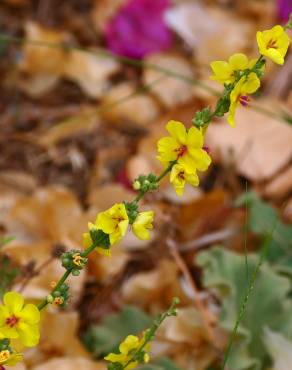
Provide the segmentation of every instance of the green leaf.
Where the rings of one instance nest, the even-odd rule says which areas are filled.
[[[292,275],[292,226],[284,224],[281,220],[277,210],[266,202],[261,200],[255,192],[248,192],[240,197],[236,202],[237,207],[246,204],[249,209],[248,228],[256,234],[264,238],[273,231],[273,236],[268,248],[269,252],[267,256],[268,261],[275,265],[276,269],[282,272]]]
[[[178,367],[177,367],[175,363],[168,358],[166,357],[162,357],[158,359],[157,359],[149,364],[144,365],[140,367],[139,366],[139,370],[182,370]]]
[[[139,334],[149,326],[151,325],[152,319],[140,309],[133,306],[125,306],[121,312],[117,314],[113,314],[106,316],[100,324],[91,326],[85,334],[83,338],[84,343],[88,350],[98,357],[104,356],[111,352],[118,352],[119,344],[124,340],[127,335],[131,334],[135,335]]]
[[[256,369],[267,360],[267,352],[263,342],[263,329],[266,325],[272,330],[282,333],[288,337],[292,337],[292,303],[288,296],[290,289],[290,280],[276,273],[269,264],[263,263],[260,270],[253,290],[249,298],[244,316],[237,333],[236,340],[232,349],[228,364],[232,370],[251,369]],[[247,289],[245,257],[218,247],[215,247],[208,251],[200,253],[197,258],[197,262],[203,269],[203,282],[205,287],[214,289],[222,305],[220,320],[219,325],[229,332],[232,332],[242,301]],[[253,272],[259,260],[259,256],[249,253],[248,258],[249,270]]]
[[[0,298],[4,297],[3,296],[10,287],[13,282],[19,273],[19,270],[13,266],[12,265],[10,260],[8,256],[2,255],[4,256],[0,256]]]

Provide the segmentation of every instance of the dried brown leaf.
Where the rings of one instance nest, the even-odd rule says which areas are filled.
[[[192,85],[187,81],[185,81],[174,76],[169,76],[155,69],[145,68],[143,76],[144,83],[147,85],[152,84],[150,90],[160,101],[165,107],[170,108],[188,102],[193,96]],[[155,65],[182,75],[191,80],[194,78],[194,72],[190,63],[181,56],[167,53],[163,53],[159,54],[154,54],[145,59],[147,63]]]
[[[206,143],[211,149],[213,159],[226,165],[234,165],[238,173],[254,181],[259,181],[269,179],[285,166],[292,156],[292,127],[275,119],[251,110],[239,107],[237,111],[236,116],[236,128],[232,128],[226,123],[210,125],[206,137]]]

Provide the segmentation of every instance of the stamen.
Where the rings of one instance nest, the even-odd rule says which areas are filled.
[[[185,145],[180,146],[178,149],[174,150],[177,152],[177,159],[183,156],[187,151],[187,146]]]
[[[7,325],[12,328],[16,325],[17,325],[17,324],[19,320],[19,318],[18,318],[14,315],[6,319],[6,325]]]
[[[178,177],[182,180],[185,180],[184,171],[182,171],[178,173]]]
[[[239,99],[240,104],[245,107],[248,106],[249,102],[251,101],[250,97],[246,96],[240,96]]]
[[[270,39],[267,45],[267,48],[271,48],[276,49],[278,48],[276,41],[276,40],[271,39],[271,41]]]
[[[0,362],[2,362],[2,363],[8,360],[10,356],[10,352],[7,350],[2,350],[0,353]],[[1,364],[0,366],[0,370],[1,370]]]

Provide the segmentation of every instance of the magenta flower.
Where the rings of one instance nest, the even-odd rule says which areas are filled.
[[[283,21],[285,22],[288,21],[290,13],[292,13],[292,0],[278,0],[277,2],[278,14],[279,18]]]
[[[163,16],[169,5],[169,0],[130,0],[117,14],[108,24],[105,32],[105,36],[108,48],[115,54],[135,58],[142,58],[148,54],[169,48],[172,41],[172,36],[170,31],[164,21]]]

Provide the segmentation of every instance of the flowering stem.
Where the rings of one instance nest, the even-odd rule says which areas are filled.
[[[50,293],[51,294],[59,290],[62,284],[64,284],[70,275],[72,271],[72,268],[66,270],[66,271],[60,279],[55,287]],[[175,163],[175,161],[170,163],[168,167],[157,177],[157,182],[161,181],[171,170],[171,169]],[[82,257],[86,258],[92,252],[93,252],[96,247],[97,243],[97,241],[96,241],[82,253],[81,254]],[[49,302],[48,301],[46,297],[38,306],[38,309],[41,310],[47,306]],[[147,192],[148,191],[144,192],[140,192],[134,200],[133,202],[134,202],[138,203],[144,196]]]
[[[168,310],[164,312],[164,313],[157,316],[152,325],[145,333],[145,340],[141,347],[135,352],[134,351],[132,358],[120,369],[122,370],[127,369],[128,366],[133,362],[142,357],[143,351],[146,345],[155,338],[155,335],[158,329],[162,323],[167,317],[172,316],[176,316],[177,312],[176,307],[180,302],[178,298],[174,298],[171,305]]]
[[[159,175],[156,179],[157,184],[159,182],[169,173],[176,162],[177,161],[172,161],[160,175]],[[149,190],[150,189],[143,191],[140,190],[139,194],[137,195],[133,201],[133,203],[138,203],[145,195]]]
[[[58,290],[61,286],[67,279],[71,273],[72,270],[70,269],[68,269],[63,275],[55,287],[52,291],[51,293],[52,293]],[[48,303],[47,299],[45,299],[38,305],[38,309],[41,310],[47,306],[48,304]]]

